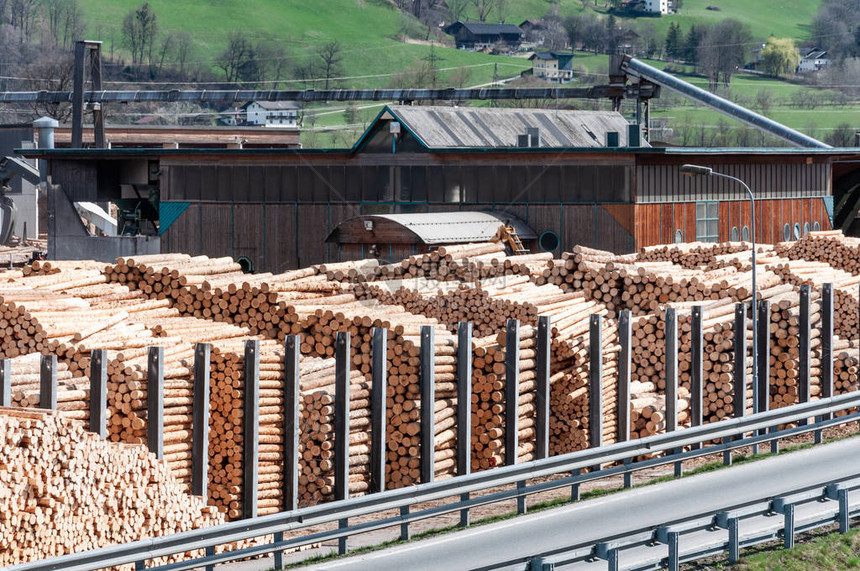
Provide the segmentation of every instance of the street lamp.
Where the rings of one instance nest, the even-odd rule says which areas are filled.
[[[755,205],[753,192],[744,181],[736,177],[713,171],[712,168],[698,165],[686,164],[680,167],[681,172],[689,176],[716,176],[734,181],[743,186],[749,197],[751,207],[750,214],[750,220],[752,251],[751,261],[752,265],[752,320],[753,337],[752,344],[753,394],[754,412],[758,412],[761,407],[758,402],[759,388],[757,353],[757,307],[756,268],[755,213]]]

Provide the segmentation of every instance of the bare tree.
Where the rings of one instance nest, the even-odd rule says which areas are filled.
[[[68,0],[61,17],[61,32],[62,40],[61,44],[63,48],[68,48],[72,46],[74,42],[83,38],[86,32],[86,23],[84,14],[78,0]]]
[[[472,4],[475,8],[478,19],[481,22],[485,22],[487,18],[493,10],[495,4],[495,0],[471,0]]]
[[[39,0],[11,0],[10,7],[10,24],[14,27],[18,27],[21,32],[20,41],[23,43],[27,37],[31,34],[38,18],[38,6]]]
[[[248,76],[248,69],[252,61],[255,57],[253,46],[250,40],[245,36],[243,32],[237,31],[231,33],[228,39],[228,44],[224,51],[216,58],[216,65],[224,71],[226,81],[231,82],[236,82],[244,76]]]
[[[335,77],[340,73],[342,59],[343,57],[341,44],[336,40],[333,40],[322,45],[316,52],[322,61],[323,65],[322,69],[325,82],[325,89],[328,90],[330,85],[330,80]]]
[[[158,27],[156,14],[152,9],[148,2],[144,2],[140,7],[127,13],[123,20],[122,29],[124,45],[132,52],[132,66],[140,66],[148,59],[149,64],[152,65],[154,45]]]
[[[176,43],[176,38],[173,32],[167,32],[163,34],[159,42],[158,55],[159,53],[157,69],[155,73],[156,76],[160,76],[166,59],[168,59],[168,54],[170,54],[172,59]]]
[[[468,6],[471,0],[447,0],[446,3],[449,9],[451,16],[451,22],[462,21]]]
[[[179,72],[184,75],[189,58],[193,52],[193,39],[190,33],[184,30],[176,33],[176,62],[179,66]]]
[[[255,45],[255,50],[260,70],[260,81],[272,81],[276,82],[270,87],[277,90],[279,85],[278,81],[283,79],[288,76],[291,62],[282,43],[275,40],[261,40]]]
[[[66,91],[71,90],[73,82],[74,59],[72,54],[65,52],[45,52],[43,56],[26,67],[23,73],[26,77],[33,78],[28,80],[28,89],[35,91],[48,90]],[[61,122],[67,121],[72,113],[70,103],[44,102],[31,104],[31,107],[35,113],[52,117]]]

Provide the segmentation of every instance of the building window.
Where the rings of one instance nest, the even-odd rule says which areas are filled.
[[[675,235],[675,243],[683,243],[684,241],[683,233],[681,229],[677,229]]]
[[[795,223],[794,226],[794,239],[796,240],[800,239],[801,235],[801,228],[799,223]]]
[[[783,241],[790,241],[791,237],[791,230],[790,226],[788,223],[784,224],[783,233]]]
[[[805,236],[809,234],[810,230],[810,226],[808,222],[805,222],[804,224],[803,231],[803,235]]]
[[[737,226],[733,226],[731,232],[731,241],[735,242],[740,240],[739,239],[739,231]]]
[[[817,220],[813,225],[813,231],[817,232],[821,230],[821,227],[819,222]]]
[[[750,231],[749,226],[744,226],[742,230],[742,239],[745,243],[750,241]]]
[[[696,202],[696,240],[703,242],[719,242],[719,202]]]

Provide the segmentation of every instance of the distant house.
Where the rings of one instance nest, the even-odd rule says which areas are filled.
[[[540,19],[529,19],[521,23],[519,27],[524,33],[523,41],[532,46],[540,46],[544,44],[548,27],[545,21]]]
[[[573,76],[573,53],[545,52],[535,52],[529,59],[532,63],[532,72],[535,77],[539,77],[558,82],[566,82],[572,80]]]
[[[246,124],[270,127],[298,127],[299,106],[294,101],[253,101],[245,104],[242,108],[246,113]]]
[[[455,37],[456,48],[474,50],[497,47],[500,43],[510,49],[515,49],[519,48],[524,36],[523,30],[512,24],[490,24],[474,22],[463,22],[459,21],[445,28],[445,33]]]
[[[807,54],[802,57],[797,70],[798,73],[817,72],[829,65],[830,61],[827,52],[816,48],[807,52]]]
[[[663,14],[669,14],[669,0],[645,0],[645,10],[649,12]]]

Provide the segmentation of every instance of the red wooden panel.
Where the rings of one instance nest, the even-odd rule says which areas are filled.
[[[297,251],[298,231],[296,223],[296,208],[294,204],[280,203],[268,203],[265,208],[266,244],[266,265],[262,270],[274,273],[278,273],[298,268]]]
[[[640,204],[634,206],[635,210],[634,216],[635,218],[635,240],[634,249],[638,250],[646,246],[656,245],[660,243],[660,212],[661,206],[658,204]]]
[[[674,222],[674,218],[675,204],[661,204],[660,237],[660,243],[670,243],[674,241],[674,237],[677,227]]]
[[[762,243],[774,243],[773,203],[772,200],[764,200],[760,202],[760,207],[759,211],[762,222],[762,232],[760,236],[757,236]]]
[[[725,241],[729,239],[730,235],[730,228],[729,221],[731,217],[732,203],[724,201],[719,203],[719,241]]]
[[[802,228],[807,222],[811,227],[813,223],[812,219],[811,208],[812,199],[803,199],[801,201],[802,213],[800,222]]]

